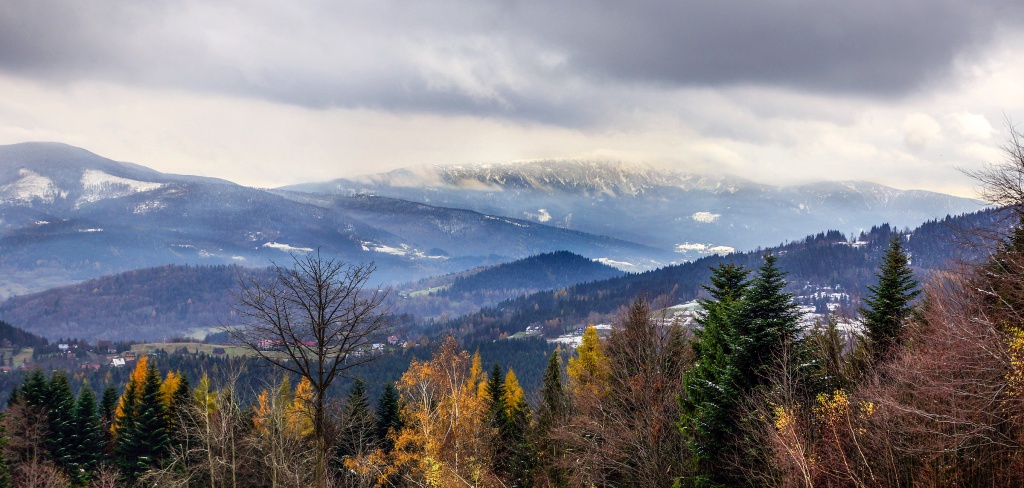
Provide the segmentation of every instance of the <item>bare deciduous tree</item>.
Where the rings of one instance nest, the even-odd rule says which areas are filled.
[[[238,291],[234,293],[238,322],[227,328],[229,334],[257,355],[276,367],[296,374],[308,380],[313,388],[313,425],[316,444],[316,486],[325,487],[328,446],[326,437],[325,392],[336,379],[352,368],[373,360],[376,356],[369,346],[376,341],[383,342],[389,326],[389,311],[384,302],[389,290],[367,289],[367,282],[376,268],[372,263],[349,265],[337,260],[324,258],[317,252],[300,257],[293,256],[294,264],[290,269],[275,265],[270,279],[250,278],[241,282]]]
[[[990,164],[976,171],[963,171],[969,176],[973,177],[980,185],[979,196],[990,203],[1011,208],[1018,217],[1024,217],[1024,135],[1011,120],[1007,118],[1006,123],[1009,133],[1007,142],[1002,146],[1005,156],[1004,161],[1000,163]]]

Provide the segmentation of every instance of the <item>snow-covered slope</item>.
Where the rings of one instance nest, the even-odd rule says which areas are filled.
[[[132,164],[115,162],[77,148],[59,144],[35,143],[0,147],[0,298],[130,269],[167,264],[242,264],[255,267],[289,259],[289,255],[316,251],[349,262],[375,261],[378,267],[376,278],[386,282],[405,281],[512,260],[539,253],[567,250],[594,258],[605,257],[646,269],[669,263],[674,257],[668,250],[509,217],[383,198],[338,197],[322,198],[290,198],[220,180],[165,174]]]
[[[706,175],[609,162],[565,161],[539,161],[526,163],[483,165],[452,165],[398,170],[377,175],[286,187],[290,191],[351,195],[362,194],[379,195],[512,217],[597,234],[621,238],[678,251],[680,258],[691,259],[704,255],[777,244],[830,228],[852,234],[884,221],[898,227],[915,226],[927,220],[981,209],[981,202],[927,191],[901,190],[869,182],[826,182],[794,186],[771,186],[728,175]]]

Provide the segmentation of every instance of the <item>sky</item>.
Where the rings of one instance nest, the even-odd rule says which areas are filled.
[[[1019,0],[706,1],[424,0],[175,0],[119,1],[0,0],[0,144],[58,140],[113,159],[137,163],[165,172],[220,177],[251,186],[272,187],[433,164],[495,163],[544,159],[588,159],[648,164],[690,172],[730,173],[766,183],[787,184],[821,180],[867,180],[894,186],[974,196],[974,184],[963,172],[1002,160],[1009,121],[1024,121],[1024,6]]]

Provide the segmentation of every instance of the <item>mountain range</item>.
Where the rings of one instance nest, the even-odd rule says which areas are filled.
[[[375,279],[392,284],[516,259],[540,253],[567,250],[607,261],[637,263],[649,268],[673,260],[671,251],[620,239],[469,210],[441,207],[384,197],[315,195],[265,191],[215,179],[165,174],[133,164],[112,161],[78,148],[55,143],[27,143],[0,147],[0,297],[28,293],[127,270],[169,264],[238,264],[260,268],[275,260],[289,260],[289,253],[320,251],[324,255],[352,262],[376,261],[378,272]]]
[[[250,188],[219,179],[163,173],[134,164],[114,161],[79,148],[57,143],[24,143],[0,147],[0,298],[31,293],[121,272],[164,265],[237,265],[260,268],[274,262],[289,263],[291,254],[313,252],[350,262],[376,262],[375,280],[385,284],[399,284],[563,250],[630,272],[640,272],[717,254],[777,244],[830,228],[850,235],[883,222],[912,228],[923,221],[981,208],[979,201],[930,192],[898,190],[872,183],[846,182],[780,187],[760,184],[736,177],[699,175],[616,163],[571,161],[489,165],[445,166],[400,170],[359,178],[269,189]]]
[[[864,181],[824,182],[791,186],[771,186],[731,175],[711,176],[611,162],[575,161],[536,161],[524,163],[463,166],[445,165],[399,170],[363,177],[284,187],[286,191],[342,195],[376,195],[506,216],[589,233],[616,237],[675,251],[680,260],[692,260],[705,255],[744,251],[791,241],[829,228],[852,235],[884,222],[899,228],[912,228],[926,221],[983,209],[980,201],[926,191],[896,189]]]

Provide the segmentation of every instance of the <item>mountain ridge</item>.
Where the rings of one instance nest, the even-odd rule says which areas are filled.
[[[131,269],[170,264],[238,264],[259,267],[293,253],[304,253],[319,249],[324,255],[350,262],[376,261],[382,281],[395,283],[517,259],[535,254],[566,249],[583,254],[651,267],[674,259],[671,251],[605,236],[462,209],[448,208],[384,198],[296,198],[216,179],[166,174],[135,165],[113,161],[65,144],[28,143],[0,147],[0,288],[0,297],[22,294]]]
[[[282,187],[273,191],[284,194],[376,195],[511,217],[601,235],[608,235],[677,251],[681,260],[693,260],[716,252],[741,251],[797,239],[829,227],[850,234],[865,230],[882,221],[898,227],[913,227],[931,219],[979,210],[985,206],[980,201],[923,190],[901,190],[866,181],[828,181],[786,186],[766,185],[730,175],[706,175],[612,162],[560,161],[537,161],[523,164],[465,165],[445,165],[395,170],[381,174]]]

